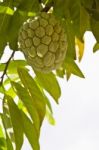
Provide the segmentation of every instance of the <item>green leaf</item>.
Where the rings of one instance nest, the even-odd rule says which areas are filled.
[[[89,21],[90,19],[89,15],[85,8],[81,6],[80,7],[80,37],[78,38],[82,39],[83,39],[83,38],[85,31],[89,30],[90,28],[90,21]]]
[[[0,148],[3,147],[3,148],[6,147],[6,141],[3,131],[3,129],[0,124]]]
[[[6,141],[4,137],[0,137],[0,148],[4,149],[6,146]]]
[[[57,103],[58,103],[59,98],[61,95],[61,91],[57,80],[54,74],[52,73],[45,74],[40,72],[35,71],[37,79],[38,79],[38,81],[43,88],[48,92],[49,92],[52,97],[54,98]]]
[[[1,125],[0,126],[0,137],[4,137],[3,131]]]
[[[0,63],[0,72],[4,71],[5,67],[5,63]]]
[[[10,48],[14,50],[18,50],[18,44],[17,46],[18,36],[19,30],[24,21],[26,21],[26,20],[28,17],[26,13],[24,11],[23,14],[25,15],[22,16],[18,8],[14,13],[14,14],[15,15],[11,16],[11,20],[9,24],[9,28],[7,32],[7,36],[8,34],[7,39],[7,40],[9,43]]]
[[[14,91],[12,87],[11,87],[4,93],[12,97],[13,98],[15,98],[16,94]]]
[[[92,7],[94,0],[86,0],[88,1],[84,0],[81,0],[81,5],[82,3],[84,7],[88,8],[92,8]]]
[[[8,69],[8,74],[16,74],[17,73],[17,69],[20,65],[20,67],[25,67],[27,64],[28,63],[24,60],[14,60],[10,61],[10,63]]]
[[[0,23],[1,21],[0,28],[0,35],[6,36],[5,35],[7,36],[7,33],[6,35],[8,28],[11,17],[11,15],[12,15],[14,11],[10,8],[13,4],[13,1],[11,0],[7,1],[9,2],[5,1],[5,2],[0,4],[0,11],[1,9],[0,18]],[[6,37],[5,38],[6,40]]]
[[[24,132],[30,143],[33,149],[34,150],[40,150],[39,141],[38,136],[35,129],[34,124],[32,124],[29,118],[21,111],[22,120],[23,124],[23,128]]]
[[[10,15],[4,14],[0,14],[0,23],[1,21],[0,28],[0,36],[4,36],[3,37],[6,35],[7,37],[6,33],[7,34],[9,24],[11,17]],[[6,36],[5,39],[4,41],[6,41]]]
[[[22,10],[29,11],[38,12],[40,7],[39,6],[39,1],[37,0],[30,0],[26,1],[22,0],[22,1],[18,7],[18,8]]]
[[[71,73],[78,76],[82,78],[84,78],[84,75],[83,74],[77,65],[74,61],[75,60],[73,60],[70,58],[66,58],[66,62],[65,60],[64,66],[66,69],[66,70],[69,74],[70,76]],[[68,78],[69,78],[69,77],[68,76]]]
[[[46,116],[48,120],[51,125],[55,125],[55,120],[52,113],[49,109],[48,107],[46,110]]]
[[[4,94],[4,89],[2,85],[0,85],[0,93]]]
[[[70,20],[66,20],[66,26],[67,40],[68,44],[67,51],[67,55],[66,53],[67,57],[71,57],[73,59],[77,58],[76,57],[75,44],[75,35],[73,29],[73,25],[72,25]]]
[[[35,105],[35,109],[36,108],[39,115],[40,121],[41,124],[43,120],[44,119],[46,107],[44,106],[46,106],[45,99],[39,88],[34,80],[29,74],[26,69],[22,68],[18,68],[18,73],[21,80],[24,86],[29,92],[30,96],[31,96],[33,101],[34,101]]]
[[[13,9],[12,9],[9,7],[4,6],[0,6],[0,13],[8,14],[9,15],[13,15],[14,12]]]
[[[74,4],[74,2],[75,1],[71,0],[69,2],[69,8],[70,16],[68,18],[72,23],[72,27],[74,31],[73,31],[76,35],[77,37],[80,33],[80,0],[76,0]]]
[[[2,55],[5,47],[6,46],[6,42],[5,38],[1,35],[0,36],[0,59]]]
[[[5,78],[4,85],[5,86],[11,83],[11,81],[17,81],[18,83],[19,79],[19,78],[17,74],[12,75],[14,74],[8,75],[10,77],[6,79]]]
[[[9,110],[10,114],[13,127],[14,133],[15,138],[16,150],[20,150],[22,146],[23,142],[23,134],[22,121],[21,114],[17,106],[14,102],[12,98],[10,96],[6,95],[7,103],[8,101]]]
[[[45,98],[47,106],[49,109],[52,114],[53,112],[52,107],[50,102],[47,96],[45,94]]]
[[[68,11],[69,7],[69,0],[64,1],[58,0],[54,0],[54,7],[53,5],[54,12],[57,16],[57,17],[61,18],[68,17],[69,13],[69,9]],[[63,5],[63,3],[64,3],[64,4]]]
[[[16,0],[14,1],[13,2],[13,6],[18,8],[20,4],[21,4],[23,0]]]
[[[0,12],[1,10],[0,17],[0,23],[1,21],[0,28],[0,57],[1,57],[4,51],[4,49],[7,44],[7,37],[8,33],[7,35],[8,32],[6,32],[10,29],[8,28],[11,17],[12,16],[8,14],[12,12],[11,11],[12,9],[10,7],[12,4],[11,0],[9,0],[8,4],[5,0],[5,3],[1,3],[0,4]],[[5,6],[2,5],[4,4]],[[5,12],[2,12],[3,11]]]
[[[56,71],[56,75],[60,77],[60,78],[64,78],[65,73],[65,69],[61,67],[62,68],[57,69]]]
[[[19,84],[14,82],[12,82],[12,84],[17,94],[21,100],[24,104],[28,111],[34,123],[34,125],[38,132],[38,136],[39,135],[40,123],[40,121],[39,116],[35,107],[35,105],[34,101],[30,95],[29,94],[27,90]]]
[[[6,131],[6,137],[7,149],[10,150],[14,150],[10,139]]]
[[[39,85],[38,80],[36,76],[35,77],[34,79],[36,83],[40,89],[45,99],[46,104],[51,112],[53,112],[52,109],[50,101],[46,95],[44,91],[42,86],[40,86],[40,83]]]
[[[2,118],[5,129],[6,130],[10,128],[12,128],[11,117],[10,119],[9,109],[5,99],[3,101],[3,111]]]
[[[10,140],[9,136],[7,132],[8,124],[5,119],[6,117],[5,110],[1,116],[3,124],[5,130],[6,138],[6,145],[8,150],[13,150],[13,145],[12,147],[11,138]],[[9,126],[10,128],[12,127],[10,126]]]
[[[70,69],[66,69],[66,74],[67,82],[70,78],[72,73],[68,70]]]
[[[98,21],[93,18],[91,18],[91,29],[97,41],[98,43],[99,41],[99,21]]]
[[[96,43],[93,48],[93,52],[95,52],[99,50],[99,43]]]
[[[20,67],[25,67],[27,64],[28,63],[24,60],[13,60],[11,61],[10,61],[7,71],[8,74],[16,74],[17,73],[17,69],[20,65]],[[0,66],[0,71],[4,71],[4,70],[6,66],[6,64],[5,63],[1,63]]]

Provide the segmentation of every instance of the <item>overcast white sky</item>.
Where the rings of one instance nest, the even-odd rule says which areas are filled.
[[[99,52],[93,54],[92,50],[93,44],[94,46],[95,40],[91,33],[87,33],[85,39],[86,39],[86,43],[88,43],[85,48],[85,52],[82,61],[79,65],[83,72],[84,72],[85,78],[86,79],[82,79],[78,77],[74,76],[72,76],[68,82],[64,79],[59,79],[59,82],[61,86],[62,91],[62,95],[60,99],[60,104],[57,106],[53,101],[52,104],[54,113],[54,117],[56,120],[56,125],[54,126],[49,125],[49,123],[45,120],[42,127],[41,138],[40,137],[41,150],[99,150]],[[29,146],[26,140],[25,143],[22,149],[23,150],[32,150]]]

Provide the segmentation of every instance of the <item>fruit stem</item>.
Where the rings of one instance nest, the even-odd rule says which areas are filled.
[[[41,11],[42,12],[48,12],[49,10],[53,5],[53,1],[47,4],[46,5]]]

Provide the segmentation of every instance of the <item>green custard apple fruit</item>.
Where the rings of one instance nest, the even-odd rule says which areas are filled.
[[[64,30],[60,23],[53,14],[44,12],[41,12],[40,15],[32,19],[28,19],[22,26],[19,33],[19,37],[18,41],[20,50],[22,50],[29,65],[33,67],[35,70],[47,73],[55,69],[58,69],[62,64],[66,54],[67,46],[66,35]]]

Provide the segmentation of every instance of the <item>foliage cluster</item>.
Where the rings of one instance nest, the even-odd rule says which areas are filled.
[[[0,126],[0,150],[11,150],[15,149],[17,150],[21,150],[22,145],[24,140],[24,135],[26,136],[33,150],[40,150],[39,139],[41,126],[44,119],[45,115],[49,118],[49,120],[52,124],[54,123],[53,116],[52,107],[51,109],[50,101],[47,96],[45,91],[47,91],[52,97],[54,101],[58,104],[61,93],[60,87],[57,80],[57,76],[63,78],[66,76],[68,80],[72,74],[76,75],[82,78],[84,78],[83,74],[77,65],[75,60],[81,61],[84,51],[84,45],[83,36],[86,31],[91,31],[96,39],[96,43],[93,49],[94,52],[99,49],[99,0],[53,0],[4,0],[0,0],[0,57],[1,59],[6,47],[9,46],[12,52],[11,56],[6,63],[1,61],[0,64],[1,79],[0,84],[0,93],[2,105],[3,112],[0,113],[0,117],[2,122]],[[15,60],[15,54],[19,51],[18,46],[18,36],[19,30],[24,21],[36,15],[43,10],[43,11],[47,11],[51,8],[53,8],[53,13],[59,20],[63,22],[63,26],[66,32],[67,36],[67,44],[68,44],[66,57],[63,64],[60,68],[53,72],[46,74],[35,71],[33,76],[30,75],[30,71],[26,60]],[[76,47],[78,47],[78,53],[76,53]]]

